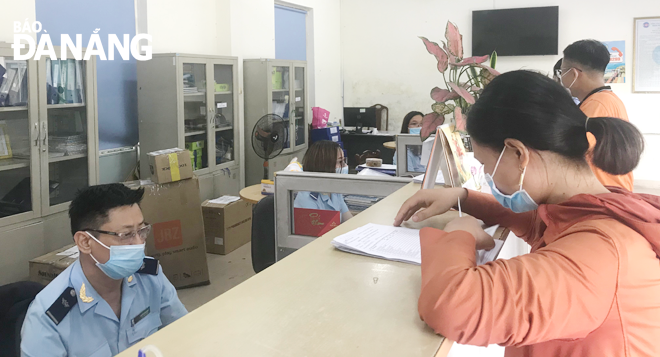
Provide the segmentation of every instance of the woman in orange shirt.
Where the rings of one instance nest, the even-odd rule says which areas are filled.
[[[559,356],[660,356],[660,198],[655,196],[635,194],[619,188],[602,186],[584,159],[589,146],[585,133],[590,131],[597,139],[593,163],[609,173],[629,172],[636,166],[643,149],[642,135],[633,125],[616,118],[587,118],[560,85],[540,74],[524,71],[501,74],[488,85],[468,116],[467,129],[471,136],[475,157],[483,163],[493,196],[460,188],[422,190],[404,203],[395,220],[395,226],[410,218],[416,222],[447,211],[460,199],[464,211],[490,225],[498,223],[508,227],[533,247],[530,254],[476,266],[475,249],[493,247],[493,242],[475,218],[466,217],[453,220],[442,230],[424,228],[420,233],[422,253],[422,285],[418,308],[421,318],[437,332],[459,343],[477,345],[499,344],[507,347],[506,356],[552,357]]]

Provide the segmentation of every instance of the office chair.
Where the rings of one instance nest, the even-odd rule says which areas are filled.
[[[377,129],[380,131],[384,130],[385,131],[389,130],[389,114],[388,116],[389,111],[388,107],[385,106],[380,104],[376,104],[371,107],[376,108],[377,125]]]
[[[274,196],[266,196],[253,207],[252,231],[251,236],[251,248],[252,264],[256,274],[275,263],[276,257],[275,226],[275,221]]]
[[[31,303],[39,292],[43,289],[43,285],[35,282],[24,281],[5,285],[0,287],[0,356],[20,356],[21,329],[28,308]]]

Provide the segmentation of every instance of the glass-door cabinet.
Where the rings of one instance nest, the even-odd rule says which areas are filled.
[[[212,184],[213,180],[206,181],[206,176],[216,175],[223,170],[239,170],[240,137],[237,123],[238,111],[238,93],[237,60],[231,57],[179,54],[154,54],[152,60],[138,62],[138,108],[141,158],[140,163],[141,178],[146,179],[150,177],[150,170],[146,154],[153,151],[176,147],[188,149],[191,154],[191,164],[195,173],[200,179],[200,191],[216,192],[213,188],[204,189],[207,181]]]
[[[38,108],[37,73],[37,63],[32,60],[15,60],[13,56],[13,49],[7,44],[1,43],[0,48],[0,226],[8,225],[39,216],[41,211],[40,202],[40,163],[39,159],[40,135]]]
[[[98,183],[98,149],[96,91],[96,63],[94,57],[86,61],[75,61],[71,52],[67,52],[67,58],[52,59],[44,56],[39,60],[15,60],[10,44],[0,43],[0,227],[64,211],[78,190]],[[55,54],[60,54],[60,47],[55,47]]]
[[[96,93],[96,61],[94,57],[87,60],[75,60],[72,53],[68,52],[67,57],[54,60],[44,57],[38,61],[39,73],[40,139],[42,212],[48,214],[66,210],[78,191],[98,182],[98,141]],[[56,53],[60,55],[60,48],[56,47]]]
[[[311,121],[311,110],[308,92],[307,66],[305,61],[299,61],[264,59],[244,60],[245,103],[246,163],[246,185],[258,183],[263,176],[263,160],[251,148],[251,139],[252,130],[259,119],[266,114],[275,114],[281,117],[285,123],[286,137],[281,155],[291,154],[301,160],[308,143],[308,125]],[[280,161],[270,160],[270,177],[275,172],[284,168],[274,165]]]

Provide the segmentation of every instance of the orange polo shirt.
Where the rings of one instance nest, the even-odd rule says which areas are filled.
[[[592,118],[599,117],[610,117],[619,118],[627,122],[629,121],[626,109],[623,103],[615,93],[610,90],[603,90],[589,96],[580,104],[580,108],[587,116]],[[616,186],[624,188],[632,192],[633,190],[633,172],[622,175],[612,175],[594,166],[591,159],[591,155],[596,143],[596,139],[591,133],[587,133],[587,137],[590,145],[587,160],[591,168],[595,175],[602,184],[606,186]]]

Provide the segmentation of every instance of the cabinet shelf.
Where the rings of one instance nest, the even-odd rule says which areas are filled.
[[[233,128],[233,126],[227,126],[229,127],[224,127],[216,128],[215,130],[216,132],[220,132],[230,130],[234,129]]]
[[[21,111],[25,111],[28,109],[27,106],[18,106],[16,107],[0,107],[0,113],[5,112],[12,112]]]
[[[3,171],[17,169],[27,167],[29,167],[30,161],[29,159],[9,158],[11,159],[0,159],[0,171]]]
[[[232,94],[232,91],[225,91],[221,92],[215,92],[215,95],[228,95]]]
[[[273,89],[272,92],[288,92],[291,90],[287,89]]]
[[[71,104],[51,104],[47,105],[47,109],[59,109],[76,108],[85,107],[85,104],[83,103],[73,103]]]
[[[185,131],[184,136],[188,137],[189,136],[201,135],[206,134],[206,131],[202,130],[197,130],[199,131],[194,131],[186,132]]]
[[[53,156],[49,155],[49,163],[53,163],[78,159],[87,157],[87,154],[77,154],[77,155],[57,156]]]

